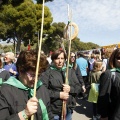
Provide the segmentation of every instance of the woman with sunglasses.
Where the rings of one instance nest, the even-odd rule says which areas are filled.
[[[72,67],[75,71],[77,77],[82,87],[82,92],[85,93],[86,91],[85,85],[79,68],[77,65],[76,60],[76,54],[73,52],[71,52],[70,55],[70,61],[71,69]]]
[[[117,48],[119,49],[114,50],[110,57],[109,62],[109,66],[110,70],[107,70],[101,74],[100,78],[99,82],[100,80],[99,94],[97,103],[98,113],[99,114],[101,115],[101,120],[120,120],[120,48]]]
[[[61,120],[62,112],[63,112],[62,109],[63,102],[65,99],[66,103],[66,109],[65,107],[66,113],[66,120],[72,120],[72,116],[73,110],[76,106],[76,102],[75,98],[80,91],[81,91],[81,87],[77,78],[74,70],[73,69],[69,69],[68,76],[68,84],[65,84],[66,72],[66,68],[65,64],[66,60],[66,55],[64,51],[62,50],[55,50],[57,51],[53,52],[51,56],[52,62],[51,66],[47,70],[42,76],[42,78],[41,78],[45,86],[48,88],[51,100],[52,113],[54,114],[54,120]]]
[[[32,115],[34,115],[34,119],[37,120],[53,120],[53,118],[50,107],[50,100],[49,96],[48,91],[44,86],[40,80],[37,81],[36,96],[37,97],[33,97],[33,91],[35,80],[35,76],[37,60],[37,52],[33,50],[29,50],[31,51],[22,51],[19,56],[16,64],[19,75],[17,79],[14,77],[10,77],[7,81],[3,83],[0,92],[0,119],[3,120],[26,120],[30,119]],[[48,63],[44,54],[41,54],[39,70],[39,75],[48,67]]]

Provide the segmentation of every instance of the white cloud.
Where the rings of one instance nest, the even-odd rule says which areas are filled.
[[[73,13],[72,18],[73,20],[78,22],[79,25],[79,21],[83,23],[81,24],[83,25],[87,24],[85,25],[91,28],[91,24],[94,29],[96,25],[97,29],[100,26],[106,28],[106,29],[115,30],[120,28],[120,0],[73,0],[75,1],[71,0],[54,0],[54,2],[50,2],[46,4],[50,9],[53,15],[54,19],[54,21],[58,22],[61,21],[65,21],[65,23],[68,19],[67,12],[67,4],[71,5],[70,6],[70,10],[71,8]]]
[[[80,34],[83,33],[88,33],[97,31],[107,31],[114,32],[120,30],[120,0],[54,0],[53,2],[49,2],[45,4],[50,8],[50,9],[52,13],[54,20],[53,22],[63,22],[67,23],[68,19],[67,3],[68,4],[70,5],[70,9],[72,9],[72,21],[73,21],[77,24],[78,24],[80,31],[81,29]],[[117,39],[114,35],[113,39]],[[120,42],[120,38],[118,35],[119,40]],[[112,44],[112,39],[111,42]]]

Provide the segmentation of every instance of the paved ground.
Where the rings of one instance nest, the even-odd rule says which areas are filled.
[[[77,105],[75,110],[74,111],[73,116],[73,120],[93,120],[91,119],[92,117],[92,104],[86,100],[77,99]]]

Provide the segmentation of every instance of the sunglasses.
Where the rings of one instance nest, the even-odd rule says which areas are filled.
[[[71,58],[75,58],[75,56],[71,56]]]

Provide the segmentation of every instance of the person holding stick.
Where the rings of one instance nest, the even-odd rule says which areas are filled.
[[[35,79],[35,75],[37,60],[38,55],[36,51],[34,50],[27,51],[29,50],[25,51],[22,51],[19,56],[17,61],[16,65],[19,75],[17,79],[14,77],[10,77],[7,81],[3,83],[1,88],[0,91],[0,119],[5,120],[29,120],[33,114],[35,120],[53,120],[53,116],[51,111],[50,102],[50,98],[47,90],[40,80],[37,81],[36,96],[37,97],[33,97],[33,90]],[[44,71],[45,71],[48,66],[48,63],[44,54],[41,54],[40,61],[38,62],[43,63],[39,65],[39,75]]]
[[[76,103],[75,98],[77,95],[81,90],[81,88],[79,82],[77,78],[74,70],[70,68],[68,73],[68,84],[63,84],[65,83],[66,71],[65,63],[66,59],[66,55],[64,51],[62,50],[55,50],[57,51],[53,52],[51,56],[52,62],[51,66],[47,69],[45,73],[42,74],[41,79],[43,83],[48,89],[49,90],[52,112],[54,115],[54,120],[61,120],[61,116],[63,111],[62,110],[63,101],[65,100],[66,102],[66,120],[72,120],[72,114],[73,110],[76,106]]]

